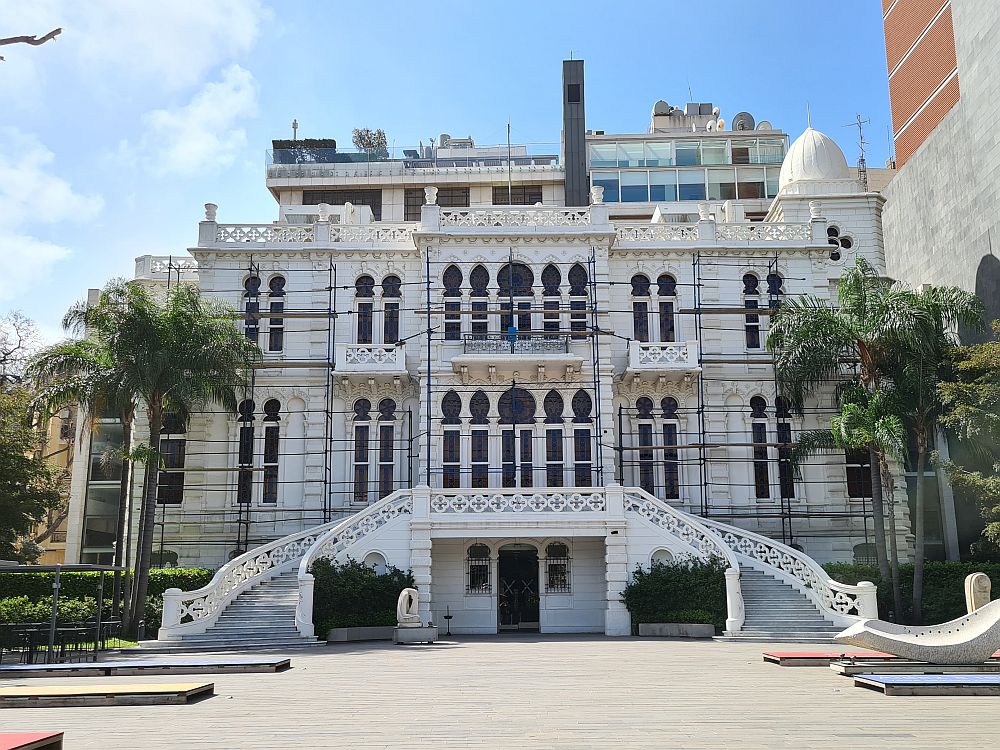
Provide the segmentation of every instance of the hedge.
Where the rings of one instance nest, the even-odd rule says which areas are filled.
[[[721,631],[727,618],[725,571],[727,567],[723,562],[715,560],[706,562],[696,559],[681,559],[667,562],[654,562],[648,571],[638,566],[623,592],[622,599],[631,615],[633,626],[643,623],[684,623],[711,624]]]
[[[182,590],[192,590],[202,587],[212,579],[214,571],[201,568],[165,568],[150,570],[148,594],[151,598],[159,599],[167,588],[178,588]],[[53,596],[52,585],[55,573],[20,573],[0,572],[0,595],[7,597],[25,596],[34,601]],[[98,597],[100,572],[64,572],[60,574],[60,597],[73,598]],[[109,601],[113,592],[114,578],[113,573],[105,573],[104,598]]]
[[[964,580],[970,573],[984,572],[991,578],[993,598],[1000,598],[1000,564],[992,563],[955,561],[943,562],[927,561],[925,565],[922,606],[923,622],[918,624],[938,624],[963,616],[966,612]],[[880,581],[877,566],[858,565],[847,563],[830,563],[823,566],[832,578],[843,583],[855,584],[862,579],[878,584],[880,618],[912,623],[912,596],[913,564],[900,565],[900,579],[904,608],[901,619],[894,617],[891,583]]]
[[[415,586],[412,574],[390,566],[385,574],[379,575],[374,569],[354,560],[339,565],[330,560],[319,560],[313,564],[311,571],[315,579],[313,599],[313,619],[316,624],[317,635],[324,638],[330,629],[342,627],[385,626],[396,624],[396,609],[399,593],[405,588]]]

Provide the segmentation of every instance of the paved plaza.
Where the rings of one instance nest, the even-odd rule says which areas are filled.
[[[1000,746],[1000,699],[987,697],[891,698],[858,688],[826,668],[783,668],[761,662],[762,650],[805,650],[809,647],[588,637],[500,637],[462,639],[430,646],[406,647],[380,643],[331,646],[292,654],[293,669],[284,673],[212,675],[217,695],[192,705],[3,710],[0,725],[6,730],[65,730],[67,750],[190,748],[208,749],[259,748],[387,748],[413,750],[452,748],[860,748],[967,748]],[[75,680],[99,683],[100,677],[32,680],[37,685]],[[129,678],[138,682],[172,682],[176,676]]]

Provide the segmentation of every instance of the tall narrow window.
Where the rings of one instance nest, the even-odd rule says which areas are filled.
[[[542,279],[544,300],[543,301],[543,330],[551,333],[560,331],[560,306],[561,302],[560,295],[561,273],[555,265],[549,264],[543,270],[541,278]]]
[[[466,594],[490,594],[492,590],[491,583],[491,563],[489,547],[484,544],[478,543],[472,545],[468,548],[466,561],[467,571],[467,577]]]
[[[636,403],[638,436],[639,480],[639,486],[648,493],[655,494],[654,454],[653,443],[654,426],[652,420],[653,401],[647,397],[640,397]]]
[[[445,323],[444,336],[445,340],[454,341],[461,340],[461,286],[463,279],[462,271],[455,265],[449,265],[443,274],[445,317]]]
[[[543,401],[543,407],[545,418],[546,485],[550,487],[561,487],[564,483],[564,439],[562,426],[564,405],[563,398],[556,390],[548,392]]]
[[[768,438],[766,418],[766,400],[760,396],[755,396],[750,399],[751,414],[752,458],[755,497],[759,499],[767,499],[771,497],[768,461]]]
[[[489,273],[483,265],[477,265],[472,270],[469,277],[471,288],[470,296],[471,300],[471,331],[474,338],[484,338],[489,330],[488,295]]]
[[[282,316],[285,310],[285,290],[286,280],[281,276],[275,276],[269,280],[269,310],[268,351],[273,352],[282,352],[284,347],[284,320]]]
[[[664,420],[663,428],[665,481],[664,494],[665,499],[676,499],[680,498],[679,467],[679,450],[678,445],[679,429],[677,412],[679,407],[675,398],[666,397],[660,402]]]
[[[370,439],[370,420],[371,402],[367,399],[359,399],[354,405],[353,475],[353,502],[357,504],[367,504],[369,497],[369,461]]]
[[[536,404],[531,394],[526,390],[514,387],[504,392],[498,400],[498,410],[501,424],[512,426],[502,431],[501,440],[502,484],[506,487],[518,486],[527,487],[533,486],[533,447],[532,443]],[[517,429],[519,425],[527,426],[527,429]]]
[[[745,316],[745,341],[747,349],[761,349],[760,314],[748,312]],[[754,274],[746,274],[743,278],[743,285],[744,307],[748,310],[757,310],[759,306],[759,280]]]
[[[676,340],[675,321],[676,283],[675,278],[669,274],[661,274],[657,280],[658,309],[660,342],[672,342]]]
[[[569,550],[566,544],[558,542],[547,544],[546,551],[546,593],[569,593],[571,589],[570,564]]]
[[[570,329],[574,334],[574,338],[581,338],[587,329],[587,312],[588,274],[582,265],[576,263],[569,271],[568,278],[570,285]]]
[[[237,504],[248,504],[252,501],[253,481],[254,446],[254,417],[255,405],[254,401],[248,399],[241,402],[238,407],[239,434],[237,462],[238,466],[237,481]]]
[[[378,405],[379,417],[378,450],[377,458],[378,462],[378,492],[379,500],[394,492],[394,474],[395,466],[394,455],[395,417],[396,403],[393,399],[387,398],[381,400]]]
[[[373,344],[373,304],[375,281],[370,275],[363,275],[357,279],[355,286],[355,294],[357,310],[357,344]]]
[[[631,280],[631,286],[633,321],[633,337],[637,340],[643,342],[649,341],[649,305],[650,283],[648,278],[641,274],[635,274]]]
[[[850,449],[845,452],[847,489],[849,497],[853,499],[863,499],[872,497],[871,456],[869,451],[864,449]]]
[[[258,275],[252,275],[244,281],[245,315],[245,334],[248,339],[256,343],[259,341],[259,314],[260,310],[259,299],[261,280]]]
[[[186,428],[182,420],[172,413],[166,413],[163,418],[159,448],[162,459],[162,468],[167,471],[159,471],[157,483],[157,504],[178,505],[182,503],[184,488],[184,471],[168,471],[183,469],[185,464]]]
[[[579,487],[588,487],[593,485],[592,443],[590,427],[576,426],[574,430],[574,486]],[[573,422],[578,425],[588,424],[592,421],[591,414],[593,406],[591,397],[586,391],[578,390],[574,395],[571,403],[573,414]]]
[[[461,429],[447,429],[448,426],[457,426],[461,424],[460,416],[462,407],[461,397],[454,391],[448,391],[444,396],[441,403],[442,425],[446,427],[442,434],[442,487],[447,488],[456,488],[461,486]]]
[[[489,399],[485,392],[479,390],[474,393],[470,400],[471,448],[471,487],[476,488],[485,488],[489,486],[489,430],[480,428],[489,424],[488,415],[490,404]]]
[[[781,497],[786,499],[794,498],[794,478],[791,460],[792,446],[792,427],[789,421],[791,417],[786,400],[780,396],[775,399],[776,433],[778,448],[778,462],[779,486]]]
[[[278,421],[280,421],[280,402],[275,399],[269,399],[263,404],[264,416],[263,476],[262,487],[262,503],[267,504],[276,504],[278,499],[279,455],[279,448],[280,438]]]
[[[387,345],[395,345],[399,340],[401,281],[398,276],[390,275],[383,278],[382,285],[383,329],[382,344]]]

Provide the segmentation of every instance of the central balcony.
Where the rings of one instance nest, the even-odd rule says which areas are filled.
[[[549,377],[560,377],[578,372],[583,360],[582,356],[573,352],[573,334],[550,332],[526,332],[513,334],[495,333],[465,334],[463,341],[463,353],[452,357],[454,372],[466,375],[473,371],[478,371],[492,377],[518,372],[522,378],[530,376],[542,381]]]
[[[646,374],[656,376],[684,376],[701,371],[698,361],[698,341],[676,342],[643,342],[633,340],[629,342],[628,363],[625,374],[634,378]]]
[[[404,346],[392,345],[338,343],[335,348],[335,374],[352,380],[383,379],[401,379],[407,376]]]

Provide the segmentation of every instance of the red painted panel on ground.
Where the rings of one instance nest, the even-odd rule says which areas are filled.
[[[29,732],[25,733],[0,733],[0,750],[43,750],[47,748],[58,748],[62,747],[63,732]]]

